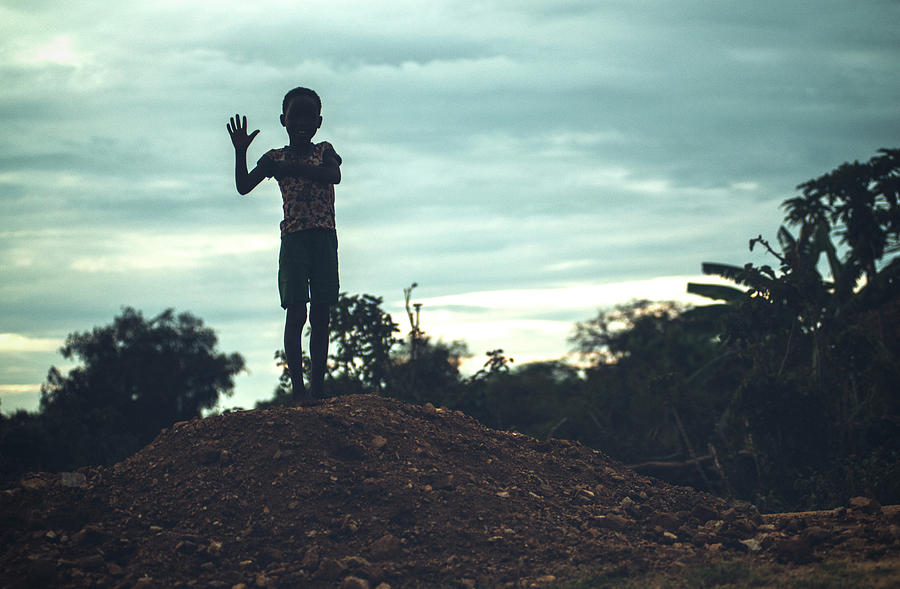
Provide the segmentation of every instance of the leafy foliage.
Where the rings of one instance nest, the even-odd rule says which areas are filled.
[[[3,423],[1,446],[4,475],[13,474],[25,468],[68,469],[87,464],[107,464],[126,457],[147,443],[163,428],[175,422],[201,416],[202,411],[216,405],[220,395],[230,395],[234,386],[233,377],[244,368],[244,359],[238,354],[223,354],[216,351],[216,334],[190,313],[176,314],[170,309],[149,320],[133,308],[125,308],[112,324],[68,336],[61,351],[64,358],[78,361],[79,365],[65,374],[52,366],[42,389],[39,414],[19,412]]]
[[[900,150],[884,150],[868,163],[845,164],[830,173],[800,185],[802,195],[785,201],[786,223],[796,227],[797,234],[782,226],[777,233],[780,251],[760,236],[750,241],[750,246],[762,245],[778,262],[778,269],[748,264],[742,268],[704,263],[703,272],[723,276],[747,288],[743,295],[725,298],[725,303],[707,309],[720,317],[722,342],[748,363],[741,384],[731,399],[726,427],[731,453],[742,451],[753,453],[760,477],[755,489],[745,489],[745,493],[755,493],[758,499],[791,504],[815,501],[825,505],[842,500],[849,489],[896,501],[900,490],[896,484],[890,489],[882,481],[865,483],[845,471],[835,471],[834,464],[851,464],[864,455],[894,462],[880,464],[882,472],[896,471],[900,421],[896,384],[899,380],[897,316],[899,302],[897,284],[898,258],[886,261],[883,254],[897,250],[899,224],[897,195]],[[690,292],[710,296],[709,285],[689,285]],[[845,252],[841,257],[832,237],[837,237]],[[805,482],[831,480],[830,487]]]

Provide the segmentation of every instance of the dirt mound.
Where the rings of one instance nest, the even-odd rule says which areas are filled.
[[[526,436],[487,429],[460,412],[410,405],[376,395],[334,398],[316,407],[246,411],[176,424],[134,456],[110,468],[84,469],[77,473],[31,475],[0,496],[2,528],[1,586],[220,587],[303,587],[528,586],[601,574],[627,574],[656,567],[667,567],[735,550],[801,559],[812,555],[811,542],[778,548],[778,542],[804,539],[786,523],[766,523],[753,508],[732,507],[717,497],[640,476],[596,450],[562,440],[538,441]],[[860,517],[877,517],[872,505],[859,509]],[[832,532],[823,528],[817,543],[825,547]],[[882,545],[896,548],[896,538],[883,538]]]

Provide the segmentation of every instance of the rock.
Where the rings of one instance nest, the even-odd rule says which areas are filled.
[[[664,544],[670,545],[675,543],[679,539],[676,535],[670,532],[666,531],[661,535],[660,542]]]
[[[832,535],[828,530],[819,526],[811,526],[804,531],[802,535],[803,537],[811,546],[815,546],[824,542]]]
[[[752,520],[745,518],[740,518],[732,521],[730,525],[738,534],[747,535],[751,535],[755,533],[757,528],[756,524]]]
[[[779,560],[788,562],[799,563],[804,563],[810,561],[812,556],[812,551],[810,546],[803,538],[797,537],[787,537],[777,540],[773,546],[773,550]]]
[[[30,490],[39,490],[47,487],[48,482],[41,478],[35,476],[28,478],[24,479],[20,482],[21,487]]]
[[[367,560],[359,556],[348,556],[339,560],[348,570],[355,571],[367,569],[373,565]]]
[[[233,585],[231,589],[247,589],[247,585],[244,583],[240,583]]]
[[[301,561],[300,566],[305,569],[313,569],[319,564],[320,558],[318,550],[316,546],[310,546],[306,551]]]
[[[76,488],[81,488],[86,486],[86,478],[84,474],[76,472],[64,472],[60,474],[60,484],[65,487]]]
[[[720,514],[713,508],[704,504],[697,504],[690,512],[691,517],[695,518],[702,522],[721,519]]]
[[[390,585],[384,582],[383,582],[378,585],[377,585],[375,589],[392,589]]]
[[[626,518],[620,515],[612,514],[608,515],[601,515],[593,519],[593,523],[600,528],[610,529],[619,531],[623,530],[627,527],[628,521]]]
[[[223,549],[223,543],[218,541],[211,541],[209,545],[206,549],[206,552],[210,555],[215,557],[220,555]]]
[[[109,533],[102,528],[96,525],[88,524],[73,535],[71,539],[73,543],[80,544],[84,543],[91,544],[99,543],[109,537]]]
[[[864,497],[854,497],[850,499],[849,504],[851,510],[871,515],[880,515],[882,511],[882,506],[876,499]]]
[[[124,569],[116,563],[107,563],[107,571],[111,576],[115,577],[119,577],[124,575],[125,573]]]
[[[101,555],[97,554],[77,560],[77,567],[90,571],[97,571],[105,567],[106,565],[105,561]]]
[[[335,581],[341,578],[345,575],[347,568],[340,562],[331,558],[327,558],[322,560],[314,577],[319,579]]]
[[[385,437],[380,435],[376,435],[371,439],[370,447],[375,450],[381,450],[387,445],[388,441]]]
[[[744,540],[739,540],[740,544],[746,547],[748,551],[753,552],[759,552],[762,548],[760,541],[755,538],[752,538]]]
[[[659,512],[649,518],[649,523],[654,526],[659,526],[664,529],[672,531],[678,529],[681,524],[681,522],[674,514],[666,512]]]
[[[544,575],[535,579],[535,582],[539,584],[554,583],[557,579],[555,575],[550,574]]]
[[[369,547],[372,555],[375,560],[387,560],[399,555],[402,549],[400,541],[394,535],[388,534],[376,541]]]
[[[370,585],[368,581],[364,579],[358,577],[352,576],[346,576],[343,580],[340,586],[343,589],[370,589]]]

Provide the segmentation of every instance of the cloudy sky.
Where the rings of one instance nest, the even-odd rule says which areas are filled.
[[[67,366],[57,351],[66,334],[109,323],[125,304],[151,317],[168,307],[196,314],[219,334],[221,351],[243,353],[251,367],[224,406],[245,406],[271,395],[278,375],[271,356],[281,345],[282,316],[275,283],[281,198],[273,180],[240,198],[233,187],[233,152],[224,124],[237,111],[261,132],[250,149],[250,160],[287,141],[278,119],[284,92],[299,84],[317,89],[325,102],[319,139],[332,141],[344,162],[337,192],[342,291],[380,295],[397,322],[402,321],[402,289],[415,281],[424,330],[436,338],[466,340],[478,366],[488,349],[502,348],[519,362],[565,356],[573,324],[631,298],[684,299],[685,282],[698,278],[701,261],[763,261],[746,246],[759,233],[772,237],[782,218],[779,202],[795,194],[794,186],[850,160],[868,160],[881,147],[900,147],[900,28],[900,2],[893,0],[715,2],[691,0],[328,1],[216,1],[0,0],[0,294],[0,409],[34,408],[49,365]]]

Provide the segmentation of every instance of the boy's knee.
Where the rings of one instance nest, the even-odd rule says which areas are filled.
[[[301,325],[305,324],[307,317],[306,304],[301,305],[291,305],[287,307],[287,311],[286,322]]]
[[[310,309],[309,318],[311,327],[315,328],[320,327],[327,327],[329,323],[330,311],[330,305],[311,304]]]

